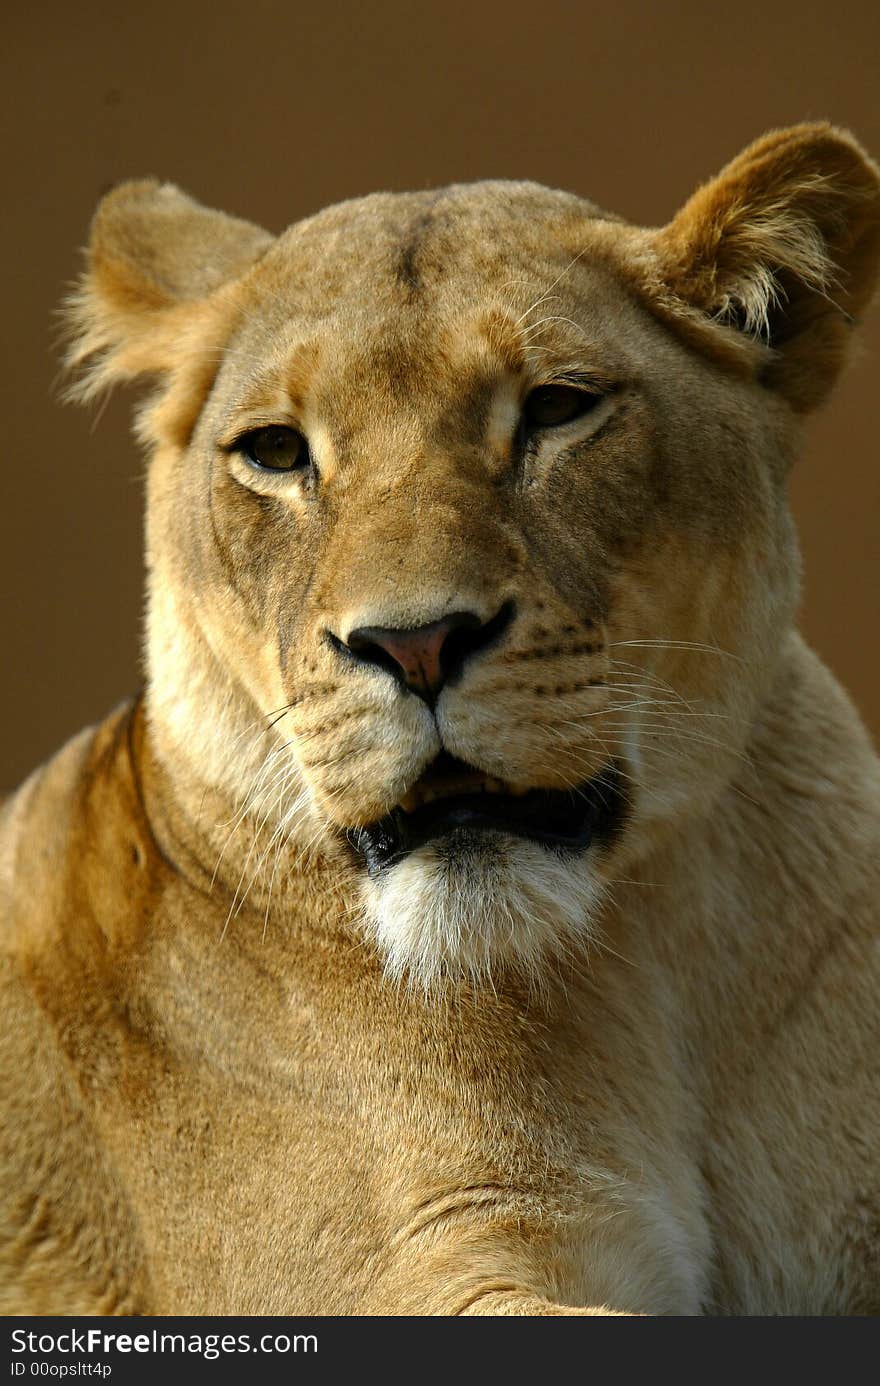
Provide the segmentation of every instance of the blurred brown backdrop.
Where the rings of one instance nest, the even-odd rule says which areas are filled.
[[[875,155],[880,154],[880,110],[877,99],[880,9],[874,0],[831,7],[813,0],[742,0],[725,6],[706,0],[620,0],[614,5],[558,3],[373,0],[369,4],[255,0],[233,7],[187,0],[154,0],[135,9],[85,0],[77,6],[50,1],[5,15],[2,93],[5,131],[3,378],[7,394],[0,487],[2,605],[0,707],[0,785],[12,785],[66,737],[136,687],[141,599],[141,460],[128,434],[128,400],[113,400],[99,422],[56,401],[52,313],[75,271],[91,211],[101,192],[122,177],[153,174],[175,181],[205,201],[277,229],[328,202],[378,189],[405,189],[488,176],[526,177],[579,191],[639,222],[663,222],[696,184],[767,127],[823,116],[851,126]],[[877,459],[880,312],[875,311],[863,336],[865,349],[820,417],[792,486],[807,565],[803,622],[809,637],[851,690],[875,732],[880,728],[880,588],[875,540],[880,484]]]

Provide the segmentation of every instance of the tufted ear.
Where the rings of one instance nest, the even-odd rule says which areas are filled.
[[[819,403],[834,382],[845,355],[851,326],[865,308],[875,287],[880,259],[880,172],[849,133],[828,124],[807,124],[772,132],[748,147],[715,178],[699,188],[669,225],[654,235],[663,290],[680,303],[766,343],[773,351],[762,378],[802,411]]]
[[[207,341],[229,310],[216,291],[240,277],[273,242],[271,235],[255,225],[206,208],[172,185],[146,180],[122,183],[103,198],[92,221],[85,276],[65,307],[70,343],[65,362],[76,376],[68,396],[85,402],[118,381],[148,374],[168,373],[216,353],[216,341]]]

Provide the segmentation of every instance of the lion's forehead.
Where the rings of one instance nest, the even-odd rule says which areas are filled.
[[[385,328],[410,309],[411,320],[402,323],[410,338],[430,326],[483,305],[520,312],[552,284],[565,293],[573,264],[589,265],[590,225],[602,213],[590,203],[529,184],[484,183],[419,194],[380,194],[341,204],[288,228],[264,258],[251,280],[253,296],[270,319],[291,310],[303,321],[343,324],[354,335],[383,320]]]
[[[490,267],[509,256],[535,251],[544,260],[553,252],[547,238],[557,236],[563,249],[572,233],[592,219],[609,219],[609,215],[589,201],[531,183],[489,181],[421,192],[374,194],[335,205],[291,226],[279,239],[273,255],[316,258],[322,269],[337,268],[347,275],[360,266],[369,266],[371,271],[381,264],[408,289],[417,288],[422,274],[452,263]]]

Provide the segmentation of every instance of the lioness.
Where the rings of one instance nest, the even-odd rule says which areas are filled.
[[[754,143],[660,230],[636,228],[576,197],[526,183],[495,182],[349,201],[272,236],[153,181],[126,183],[103,199],[93,224],[88,271],[71,307],[76,392],[86,400],[120,379],[158,377],[137,426],[149,452],[147,691],[64,749],[7,803],[0,824],[4,967],[0,1308],[8,1313],[513,1315],[880,1312],[878,1021],[880,768],[850,701],[793,629],[799,563],[785,487],[806,414],[828,394],[874,282],[880,253],[879,172],[848,133],[821,123],[777,131]]]

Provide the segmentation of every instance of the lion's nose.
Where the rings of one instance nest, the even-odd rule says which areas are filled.
[[[498,638],[509,625],[513,615],[513,602],[506,602],[491,620],[484,621],[473,612],[454,612],[437,621],[414,628],[359,627],[350,633],[344,647],[358,660],[386,669],[404,686],[433,706],[443,687],[459,675],[468,659]]]

